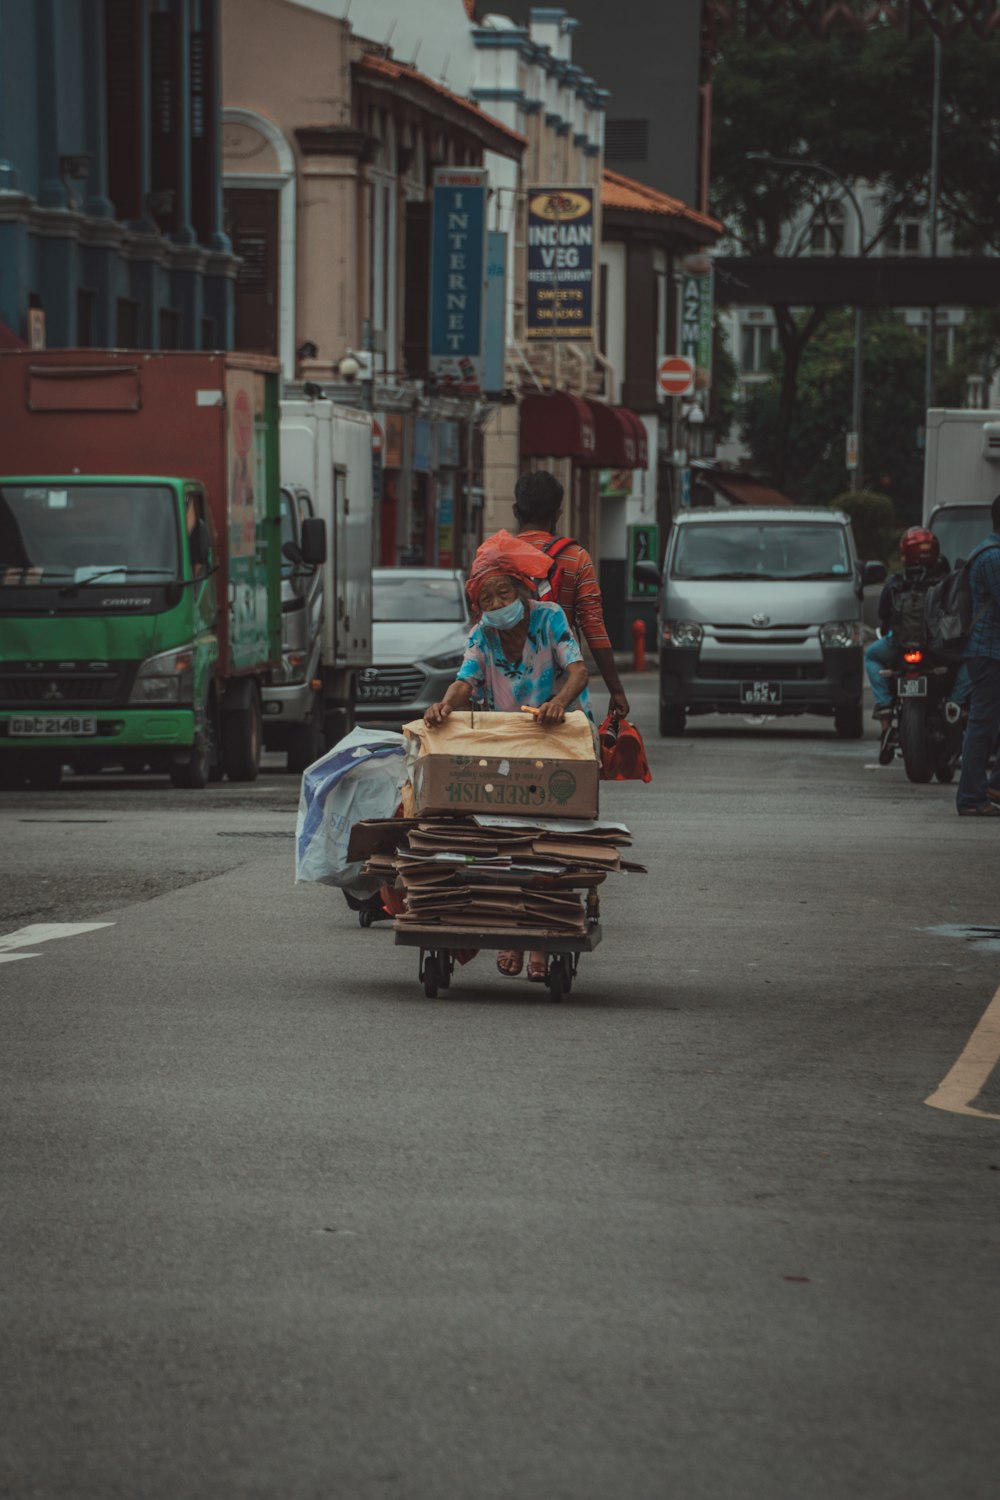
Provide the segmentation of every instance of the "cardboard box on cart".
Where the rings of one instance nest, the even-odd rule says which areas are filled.
[[[562,725],[545,727],[528,714],[454,712],[442,726],[429,730],[421,720],[403,726],[411,744],[410,769],[416,814],[466,814],[491,811],[522,817],[533,813],[548,819],[563,818],[586,819],[599,816],[599,766],[592,727],[584,713],[570,713]]]

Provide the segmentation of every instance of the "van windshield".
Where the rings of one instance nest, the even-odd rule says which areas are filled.
[[[835,523],[763,522],[738,521],[695,523],[678,527],[670,573],[673,577],[685,579],[750,579],[790,581],[848,576],[851,566],[844,527]]]
[[[90,583],[161,582],[179,577],[179,560],[175,496],[167,486],[78,484],[3,485],[0,489],[0,583],[9,586],[28,583],[85,586]]]
[[[974,548],[989,537],[992,531],[991,511],[988,505],[980,504],[956,505],[947,506],[932,515],[929,525],[939,541],[942,553],[953,568],[961,560],[967,560]]]

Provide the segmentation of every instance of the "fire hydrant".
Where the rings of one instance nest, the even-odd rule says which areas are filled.
[[[643,672],[646,666],[645,655],[645,647],[646,625],[642,619],[637,619],[632,622],[631,630],[633,641],[633,670],[637,672]]]

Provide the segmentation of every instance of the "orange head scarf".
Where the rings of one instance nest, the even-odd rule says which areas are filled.
[[[484,541],[477,551],[466,587],[467,595],[474,610],[478,610],[480,591],[485,578],[499,574],[507,575],[530,588],[538,581],[547,577],[552,565],[551,559],[537,547],[511,534],[504,529]]]

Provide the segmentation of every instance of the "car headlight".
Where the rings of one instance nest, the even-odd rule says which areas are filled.
[[[699,623],[680,620],[669,620],[664,623],[663,634],[663,643],[685,648],[696,648],[702,643],[704,632],[703,628]]]
[[[464,652],[452,652],[431,658],[427,658],[427,665],[436,670],[456,670],[461,666],[464,659]]]
[[[844,648],[861,645],[861,623],[854,621],[841,621],[826,624],[820,627],[819,636],[821,643],[825,646],[837,648]]]
[[[193,703],[193,673],[194,655],[192,646],[188,645],[147,659],[140,666],[130,696],[130,704],[168,703]]]

